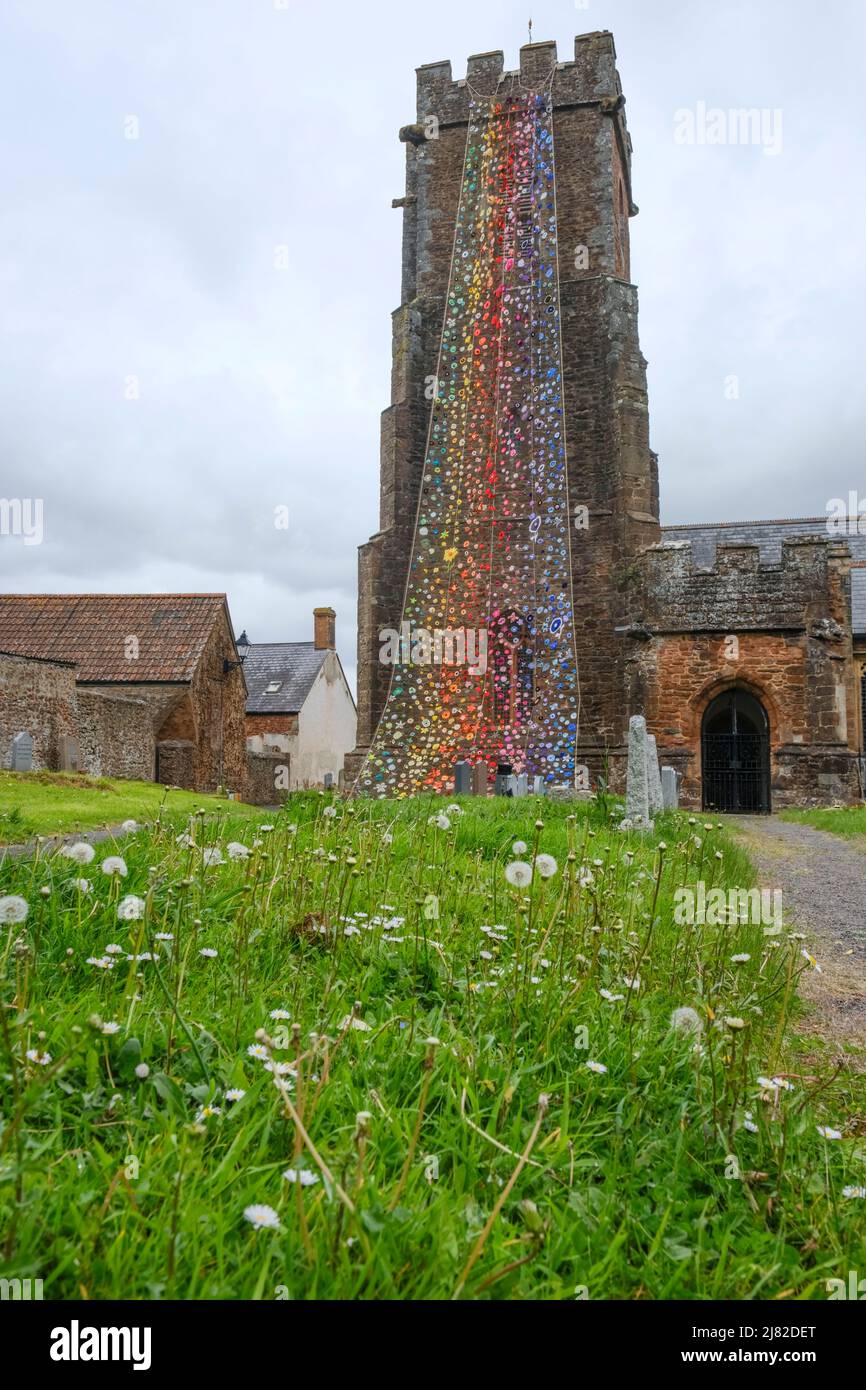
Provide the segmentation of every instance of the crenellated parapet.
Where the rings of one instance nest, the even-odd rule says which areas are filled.
[[[766,562],[757,543],[720,543],[711,566],[695,562],[691,541],[662,542],[643,551],[635,560],[629,578],[631,622],[649,633],[775,631],[810,631],[825,618],[824,636],[844,627],[851,558],[848,546],[842,541],[809,537],[784,540],[779,562]]]
[[[527,44],[520,49],[518,69],[506,70],[501,49],[469,56],[465,77],[454,79],[450,60],[422,65],[417,70],[417,122],[400,130],[401,139],[413,144],[421,144],[432,132],[468,124],[472,100],[495,98],[505,100],[526,91],[551,92],[554,109],[595,108],[614,122],[628,184],[629,214],[638,212],[631,199],[631,143],[625,123],[623,93],[616,65],[616,52],[612,32],[601,31],[575,36],[573,60],[559,62],[556,41]]]

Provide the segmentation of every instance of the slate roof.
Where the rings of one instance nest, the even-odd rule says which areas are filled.
[[[246,712],[253,714],[294,714],[300,711],[328,654],[328,649],[316,649],[313,641],[254,644],[248,646],[243,668],[248,690]],[[267,685],[279,681],[281,689],[272,693],[265,693]]]
[[[81,682],[190,682],[217,619],[227,608],[224,594],[78,595],[0,595],[0,648],[11,654],[72,662],[77,666],[76,679]],[[125,638],[135,635],[139,641],[138,659],[126,659]]]
[[[662,527],[662,539],[672,541],[691,541],[695,564],[703,566],[713,566],[717,544],[734,543],[758,544],[763,564],[780,563],[782,540],[798,537],[844,540],[849,546],[854,563],[851,578],[852,600],[852,631],[859,635],[866,634],[866,534],[848,534],[848,529],[854,529],[856,518],[850,518],[850,527],[837,536],[828,532],[826,515],[821,517],[759,521],[712,523]]]

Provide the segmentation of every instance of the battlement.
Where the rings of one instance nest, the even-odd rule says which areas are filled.
[[[715,551],[714,563],[709,565],[695,561],[693,543],[689,540],[663,540],[643,552],[641,560],[646,562],[647,570],[656,573],[728,576],[734,574],[787,573],[814,576],[817,567],[824,570],[830,561],[850,559],[850,549],[844,542],[832,537],[801,536],[782,539],[780,560],[765,560],[759,543],[748,541],[720,542]]]
[[[441,126],[465,122],[468,118],[471,98],[498,97],[506,98],[526,90],[552,90],[554,107],[581,105],[617,106],[623,93],[616,68],[616,55],[613,36],[608,30],[575,36],[573,61],[559,62],[556,41],[527,44],[520,49],[518,70],[505,71],[503,51],[498,50],[472,55],[468,58],[466,76],[455,80],[449,60],[423,65],[417,69],[417,118],[420,123],[434,115]]]
[[[779,561],[764,562],[759,545],[752,542],[719,544],[713,565],[696,564],[691,541],[664,541],[643,551],[637,560],[631,604],[633,623],[653,631],[685,631],[769,629],[807,630],[817,614],[829,612],[835,616],[844,611],[843,594],[851,558],[847,546],[829,538],[806,537],[784,539]]]

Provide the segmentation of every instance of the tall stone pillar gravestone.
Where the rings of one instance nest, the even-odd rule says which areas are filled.
[[[647,751],[647,771],[649,810],[651,816],[658,814],[664,809],[662,786],[656,740],[655,736],[647,733],[646,737]]]
[[[488,793],[489,774],[486,762],[479,762],[474,765],[472,769],[472,794],[487,797]]]
[[[661,768],[661,775],[663,806],[665,810],[677,809],[679,804],[678,794],[677,773],[674,767],[665,766]]]
[[[472,767],[466,760],[455,762],[454,769],[454,792],[458,795],[467,795],[472,793]]]
[[[649,809],[648,754],[646,724],[645,718],[641,715],[631,716],[629,724],[628,741],[626,812],[624,826],[644,830],[651,829]]]
[[[59,741],[59,766],[61,771],[79,772],[80,768],[80,755],[78,741],[70,735],[63,735]]]

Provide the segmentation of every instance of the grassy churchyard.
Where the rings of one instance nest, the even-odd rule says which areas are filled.
[[[865,1266],[866,1122],[862,1074],[797,1032],[798,981],[815,963],[794,925],[677,922],[677,889],[748,888],[752,866],[726,833],[700,815],[666,814],[648,836],[618,830],[621,806],[536,799],[352,801],[305,793],[274,814],[151,787],[73,793],[31,780],[33,802],[4,778],[3,797],[33,834],[136,817],[153,823],[101,844],[45,849],[0,864],[3,1089],[0,1143],[1,1275],[43,1280],[45,1298],[826,1299],[827,1280]]]

